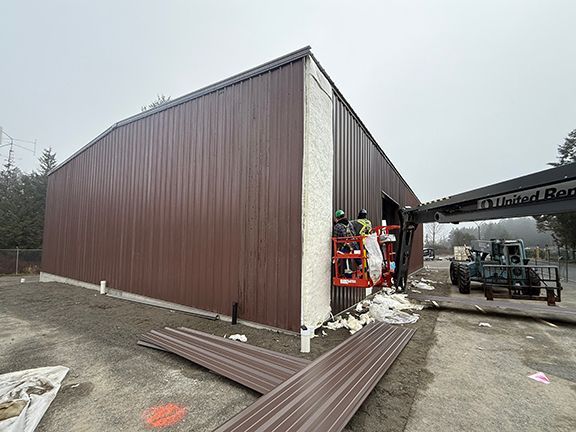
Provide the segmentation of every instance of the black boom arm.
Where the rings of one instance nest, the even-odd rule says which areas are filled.
[[[401,229],[399,241],[396,266],[395,283],[397,288],[404,289],[406,284],[413,234],[419,224],[432,222],[447,223],[455,223],[471,221],[554,214],[576,211],[576,163],[549,169],[434,201],[422,204],[415,208],[406,207],[400,211]]]

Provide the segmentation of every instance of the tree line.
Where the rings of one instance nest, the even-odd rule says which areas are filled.
[[[42,247],[43,232],[48,173],[57,166],[56,155],[49,147],[44,150],[38,161],[40,167],[30,173],[24,173],[15,165],[10,157],[6,161],[0,170],[0,249],[38,249]],[[140,108],[142,112],[155,108],[170,101],[172,97],[159,94],[156,99],[149,104]]]
[[[29,173],[22,172],[9,157],[0,171],[0,249],[11,249],[15,248],[32,249],[41,248],[42,244],[45,205],[48,173],[56,166],[56,155],[50,148],[44,150],[39,159],[39,168]]]
[[[436,231],[435,240],[437,247],[444,248],[449,248],[456,246],[470,245],[471,241],[477,239],[523,239],[527,247],[534,247],[539,246],[543,248],[547,246],[553,246],[556,244],[553,237],[547,232],[543,232],[539,230],[536,222],[533,218],[516,218],[502,220],[495,222],[480,222],[473,226],[465,227],[456,227],[449,231],[449,225],[440,225],[434,229],[430,226],[427,226],[425,241],[426,247],[432,247],[433,236],[432,231]]]

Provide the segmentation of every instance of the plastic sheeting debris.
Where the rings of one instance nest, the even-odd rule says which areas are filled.
[[[412,304],[405,294],[394,294],[387,296],[377,294],[374,298],[369,311],[370,316],[376,321],[385,322],[389,324],[408,324],[416,322],[419,318],[419,315],[415,314],[411,315],[402,311],[407,310],[419,310],[424,309],[422,305]]]
[[[329,329],[332,330],[336,330],[344,327],[343,321],[346,321],[341,318],[338,318],[334,321],[328,322],[324,327]]]
[[[537,373],[528,376],[528,378],[532,379],[539,382],[546,384],[550,384],[551,381],[549,379],[543,372],[535,372]]]
[[[324,328],[335,330],[342,328],[348,329],[352,335],[359,330],[365,325],[375,321],[385,322],[389,324],[407,324],[416,322],[420,316],[416,314],[412,315],[402,311],[409,310],[419,310],[423,309],[423,305],[411,303],[406,294],[389,294],[394,291],[390,289],[384,289],[382,294],[376,294],[372,300],[364,300],[357,304],[355,310],[358,316],[350,315],[346,318],[338,317],[324,325]]]
[[[411,282],[411,286],[421,290],[429,290],[427,291],[434,290],[435,288],[435,287],[426,283],[421,281],[417,282],[413,282],[415,281]]]
[[[242,334],[243,335],[237,334],[233,334],[228,337],[229,339],[238,341],[243,342],[247,342],[247,338],[246,336]]]
[[[31,432],[35,430],[60,388],[61,383],[70,369],[65,366],[55,366],[19,371],[0,375],[0,430],[6,432]]]
[[[374,284],[375,284],[381,279],[383,262],[384,261],[381,249],[377,239],[377,235],[374,233],[369,235],[364,238],[364,245],[366,249],[367,253],[367,260],[369,272],[370,277]]]
[[[383,234],[380,236],[380,240],[383,242],[396,242],[396,236],[393,234]]]
[[[423,310],[423,305],[411,303],[406,294],[394,294],[386,296],[378,294],[373,298],[372,304],[376,304],[385,305],[388,309],[397,310]]]
[[[428,284],[435,283],[436,283],[436,282],[429,279],[421,278],[420,281]]]
[[[491,324],[490,324],[486,322],[481,322],[477,325],[479,325],[479,327],[488,327],[488,328],[492,327]]]
[[[388,323],[389,324],[408,324],[415,323],[419,318],[419,314],[409,314],[400,310],[395,310],[387,308],[385,305],[381,304],[373,303],[370,308],[370,315],[375,321]]]

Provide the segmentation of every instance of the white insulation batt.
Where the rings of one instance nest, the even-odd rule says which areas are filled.
[[[305,103],[302,196],[302,239],[301,324],[309,329],[318,327],[330,315],[331,253],[333,171],[332,92],[331,85],[312,59],[308,56],[305,60]]]

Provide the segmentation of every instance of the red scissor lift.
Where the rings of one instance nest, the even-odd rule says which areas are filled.
[[[375,283],[371,280],[368,270],[367,252],[364,245],[364,236],[332,238],[333,246],[333,285],[361,288],[380,287],[384,286],[391,287],[392,283],[392,277],[394,272],[393,265],[395,258],[395,250],[393,242],[385,241],[387,237],[395,231],[400,231],[400,225],[389,225],[387,226],[377,226],[372,230],[377,234],[378,242],[384,258],[381,278]],[[347,266],[341,264],[341,260],[348,260],[348,267],[353,269],[350,273],[342,274],[341,267]],[[349,252],[340,252],[348,246]],[[357,250],[352,247],[353,243],[357,245]]]

